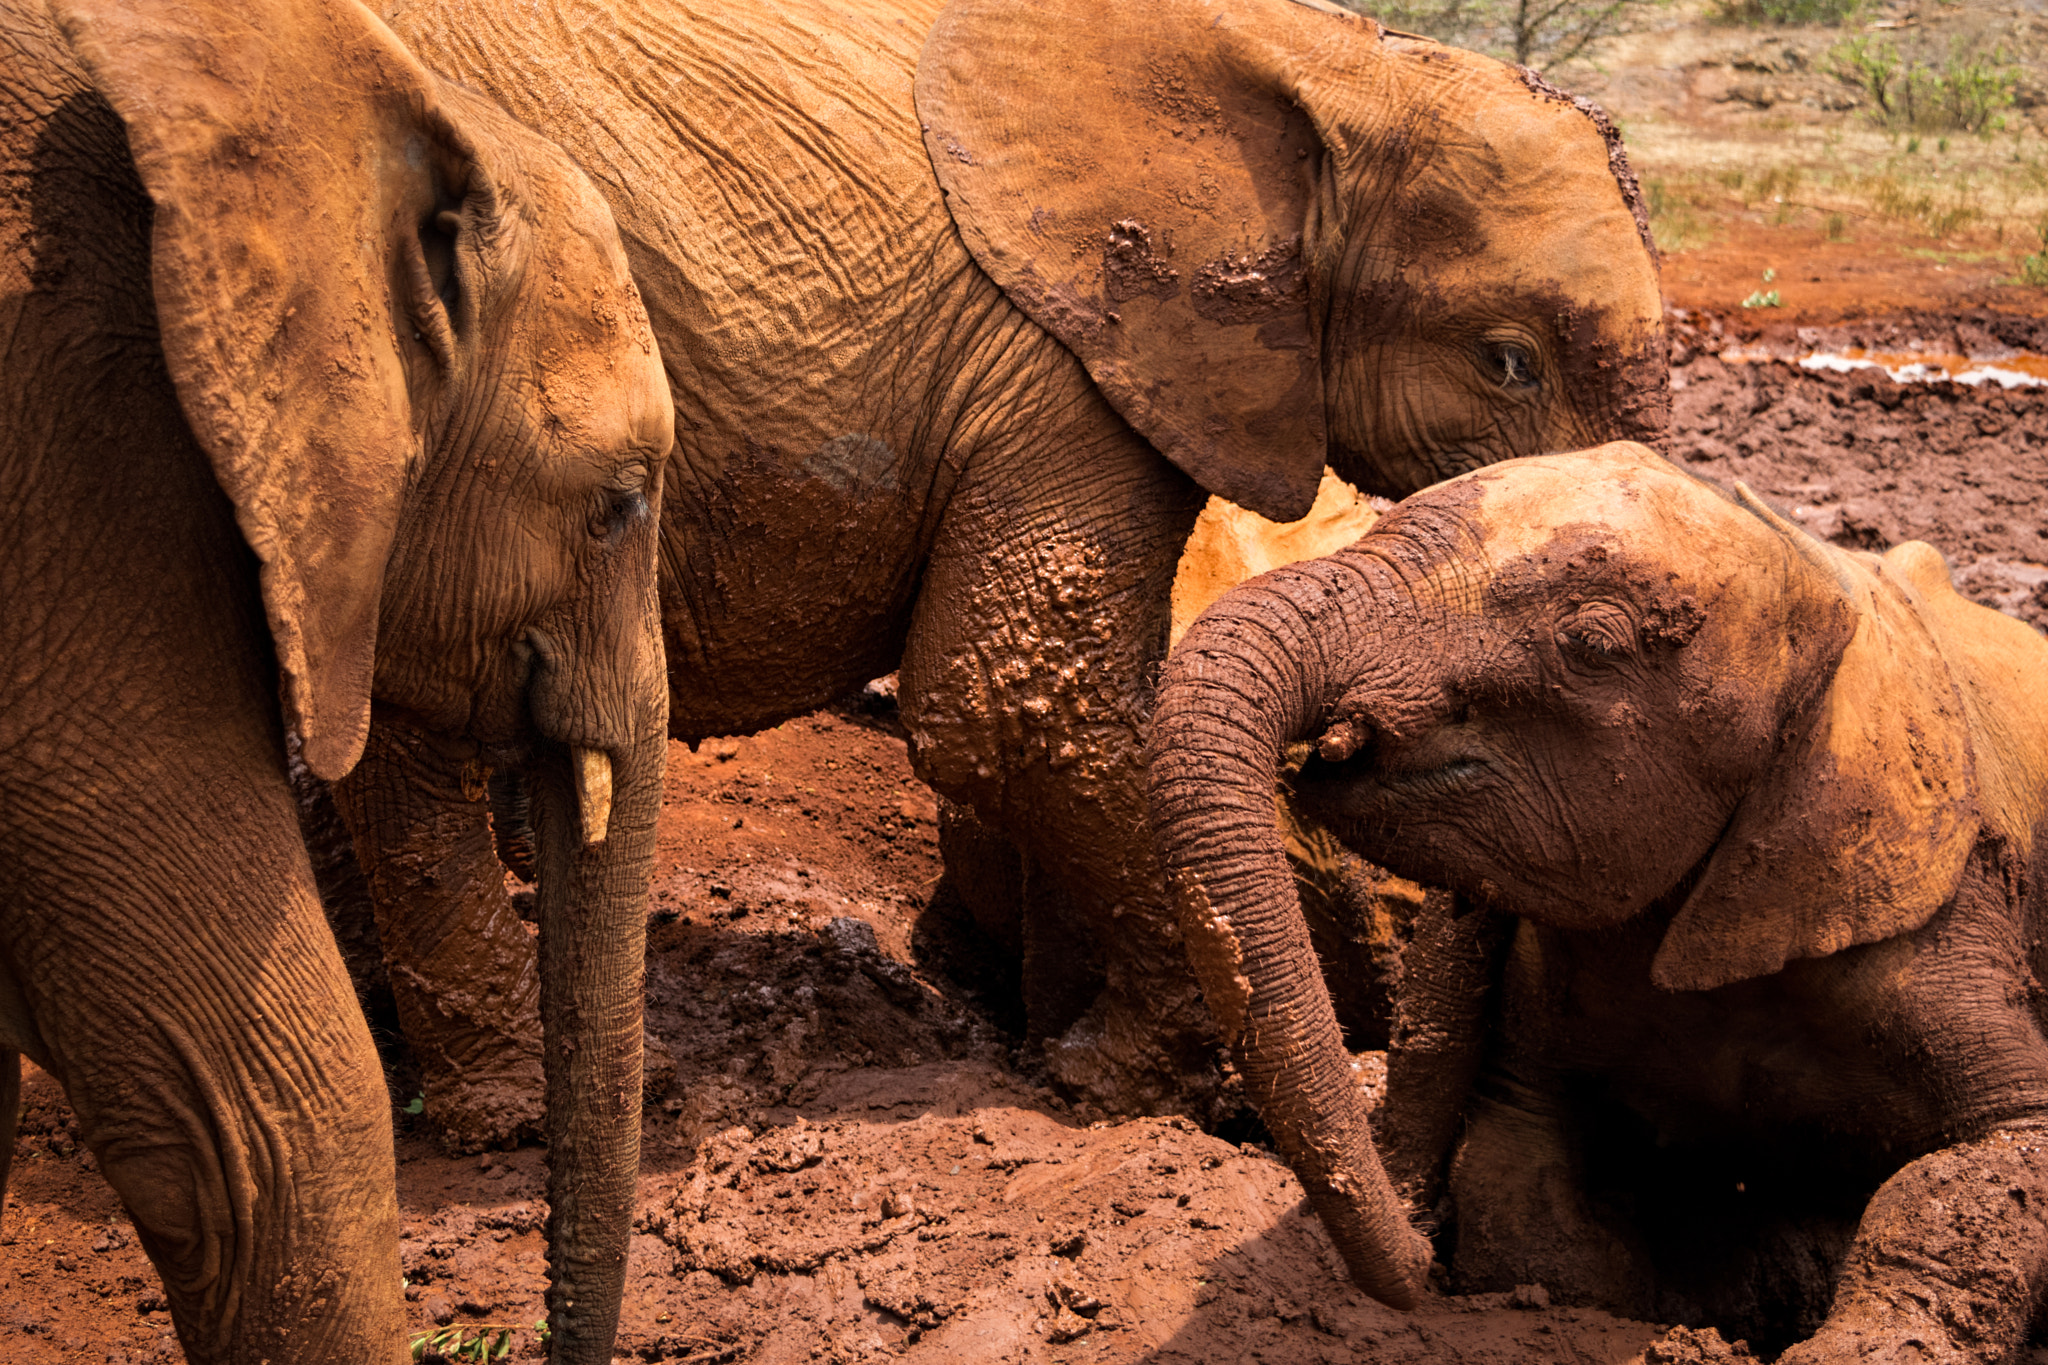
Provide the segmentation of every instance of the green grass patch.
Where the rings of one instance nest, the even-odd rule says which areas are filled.
[[[1866,0],[1715,0],[1711,10],[1711,18],[1717,23],[1750,26],[1773,26],[1806,25],[1839,26],[1860,16],[1867,7]]]
[[[1706,245],[1714,236],[1713,228],[1700,211],[1705,206],[1697,192],[1665,180],[1653,179],[1646,182],[1645,187],[1652,237],[1660,251],[1666,253],[1681,252]]]

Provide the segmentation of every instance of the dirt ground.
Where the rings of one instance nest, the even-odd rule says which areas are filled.
[[[1479,1297],[1434,1296],[1408,1316],[1381,1309],[1350,1288],[1291,1176],[1270,1152],[1169,1119],[1117,1121],[1073,1109],[1033,1079],[1004,965],[946,910],[932,796],[911,774],[889,701],[874,695],[750,738],[672,749],[648,956],[649,1092],[640,1201],[618,1357],[651,1362],[1050,1361],[1569,1365],[1734,1359],[1720,1338],[1549,1303],[1540,1286]],[[1878,367],[1839,372],[1800,365],[1811,354],[1943,357],[2021,367],[2048,355],[2048,291],[2013,282],[2019,236],[1994,237],[1993,214],[1962,222],[1858,210],[1890,190],[1811,168],[1858,155],[1852,111],[1830,110],[1811,69],[1824,36],[1792,34],[1808,57],[1764,51],[1784,34],[1635,34],[1580,82],[1622,115],[1640,167],[1660,190],[1673,337],[1674,459],[1725,484],[1741,479],[1825,539],[1867,549],[1921,537],[1944,551],[1968,595],[2048,628],[2048,387],[1895,382]],[[31,1073],[12,1186],[0,1218],[0,1365],[182,1361],[152,1272],[49,1078]],[[394,1049],[404,1267],[415,1329],[509,1334],[511,1359],[541,1357],[541,1150],[449,1158],[406,1115],[409,1075]],[[1944,172],[1908,164],[1895,139],[1881,173],[1907,188]],[[1762,146],[1787,147],[1775,180],[1758,187]],[[1778,306],[1742,309],[1743,295],[1774,282]],[[2019,128],[2009,154],[2038,157],[2039,134]]]

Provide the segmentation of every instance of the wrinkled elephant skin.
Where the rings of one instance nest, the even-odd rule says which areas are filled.
[[[1196,965],[1267,1116],[1365,1286],[1384,1286],[1412,1249],[1394,1222],[1401,1208],[1379,1174],[1275,845],[1270,786],[1281,746],[1311,740],[1293,795],[1359,855],[1455,891],[1468,922],[1516,925],[1503,952],[1484,933],[1408,964],[1402,990],[1435,996],[1439,1018],[1488,1040],[1448,1175],[1447,1260],[1461,1289],[1541,1283],[1554,1295],[1655,1319],[1710,1322],[1787,1351],[1782,1361],[2001,1360],[2020,1348],[2048,1273],[2048,1066],[2038,987],[2048,908],[2034,860],[2048,822],[2048,642],[2022,623],[1959,598],[1938,553],[1914,541],[1877,556],[1815,542],[1747,492],[1731,497],[1635,445],[1507,462],[1423,492],[1392,510],[1355,546],[1237,587],[1192,626],[1167,668],[1150,749],[1154,827]],[[1388,1153],[1405,1186],[1428,1197],[1458,1123],[1407,1122],[1397,1037],[1385,1111],[1434,1149]]]
[[[322,913],[287,774],[287,735],[313,774],[339,780],[392,721],[460,767],[526,766],[541,793],[544,1016],[567,1061],[550,1068],[552,1360],[609,1361],[636,1163],[641,931],[667,725],[655,579],[657,509],[674,426],[669,389],[608,206],[560,151],[427,70],[372,13],[349,0],[9,0],[0,10],[0,275],[0,598],[0,1115],[0,1152],[11,1148],[19,1054],[56,1076],[161,1277],[185,1358],[197,1362],[406,1360],[390,1106],[378,1058]]]
[[[1661,309],[1634,181],[1602,121],[1509,67],[1286,0],[1037,5],[899,0],[721,6],[715,17],[671,0],[545,0],[539,9],[466,0],[405,0],[392,23],[428,62],[567,146],[612,202],[669,371],[679,416],[662,529],[662,606],[676,738],[745,733],[817,707],[898,666],[917,771],[1030,862],[1029,970],[1031,1013],[1058,1077],[1106,1105],[1139,1111],[1201,1099],[1216,1082],[1214,1042],[1143,836],[1139,752],[1175,564],[1206,489],[1283,520],[1306,512],[1326,463],[1366,491],[1393,495],[1501,458],[1657,431],[1665,404]],[[418,880],[379,864],[443,867],[487,838],[444,830],[444,813],[481,825],[474,808],[416,805],[387,836],[357,837],[371,879],[394,887],[379,909],[400,944],[492,942],[392,964],[425,1057],[508,1056],[493,1078],[533,1067],[532,989],[515,964],[482,983],[466,962],[513,962],[525,949],[485,866],[446,879],[480,896],[417,900]],[[458,1075],[429,1074],[427,1107],[462,1147],[505,1137]],[[1098,963],[1102,990],[1072,989],[1074,963]]]

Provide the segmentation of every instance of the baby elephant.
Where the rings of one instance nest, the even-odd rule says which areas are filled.
[[[2048,909],[2034,857],[2048,807],[2048,643],[2023,624],[1958,598],[1936,551],[1911,542],[1880,556],[1821,545],[1743,491],[1732,499],[1636,445],[1509,461],[1416,494],[1345,551],[1255,578],[1222,598],[1191,628],[1167,669],[1149,751],[1153,820],[1192,960],[1256,1101],[1362,1287],[1398,1307],[1414,1299],[1431,1254],[1383,1171],[1280,855],[1271,792],[1282,749],[1313,741],[1294,794],[1359,855],[1456,892],[1460,918],[1436,930],[1483,945],[1487,921],[1511,925],[1502,954],[1415,954],[1402,1008],[1441,1018],[1406,1035],[1425,1050],[1466,1035],[1484,1049],[1450,1172],[1446,1258],[1461,1289],[1530,1284],[1641,1316],[1711,1322],[1793,1344],[1785,1362],[1999,1360],[2020,1347],[2048,1270],[2048,1054],[2042,1031]],[[1386,1152],[1411,1197],[1428,1189],[1442,1150]],[[1453,1129],[1405,1116],[1398,1034],[1386,1115],[1397,1134]]]

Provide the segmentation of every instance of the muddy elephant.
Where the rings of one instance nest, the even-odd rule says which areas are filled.
[[[1482,1059],[1449,1172],[1453,1281],[1473,1290],[1527,1283],[1643,1316],[1732,1310],[1794,1344],[1786,1361],[2003,1359],[2021,1343],[2048,1270],[2048,1056],[2040,1019],[2048,904],[2033,857],[2048,814],[2048,642],[2023,624],[1958,597],[1938,553],[1915,541],[1878,556],[1818,543],[1743,490],[1734,498],[1630,444],[1481,470],[1408,499],[1349,550],[1253,579],[1197,620],[1167,668],[1150,744],[1152,818],[1193,961],[1265,1115],[1363,1287],[1395,1304],[1411,1301],[1430,1253],[1383,1176],[1277,852],[1270,805],[1277,753],[1296,738],[1316,746],[1291,788],[1298,801],[1359,854],[1455,892],[1468,919],[1510,923],[1490,1004],[1452,983],[1484,1020]],[[1407,1152],[1388,1166],[1429,1178],[1437,1154]],[[1717,1237],[1740,1225],[1775,1244],[1745,1249]],[[1828,1243],[1826,1218],[1846,1209],[1840,1239]],[[1390,1068],[1389,1114],[1406,1101]]]
[[[1326,462],[1366,491],[1398,494],[1495,459],[1657,431],[1665,410],[1660,301],[1639,199],[1610,125],[1516,68],[1382,30],[1369,19],[1291,0],[1180,0],[1016,6],[994,0],[737,3],[711,21],[677,0],[551,0],[514,8],[473,0],[403,0],[392,23],[433,67],[493,97],[568,148],[611,199],[677,395],[677,441],[662,529],[661,588],[675,738],[742,733],[813,709],[898,666],[917,771],[1030,859],[1057,911],[1028,919],[1056,972],[1100,962],[1100,989],[1051,991],[1031,1024],[1067,1085],[1124,1110],[1158,1107],[1214,1077],[1215,1046],[1144,837],[1138,757],[1176,559],[1207,491],[1282,521],[1307,511]],[[400,806],[355,831],[391,960],[401,1020],[428,1074],[427,1110],[459,1144],[488,1143],[518,1126],[537,1065],[528,952],[491,857],[485,813],[443,775],[444,803]],[[416,776],[432,754],[375,754],[353,781]]]
[[[344,775],[389,713],[480,783],[492,764],[526,772],[539,836],[551,1158],[552,1360],[609,1361],[636,1173],[643,915],[667,734],[655,570],[657,506],[674,427],[669,388],[607,204],[563,155],[483,100],[430,74],[371,12],[347,0],[240,0],[230,8],[152,0],[10,0],[0,8],[0,213],[0,659],[0,1184],[16,1121],[21,1054],[62,1082],[90,1147],[159,1272],[188,1360],[400,1361],[406,1357],[390,1103],[372,1042],[323,917],[287,780],[287,733],[315,774]]]

